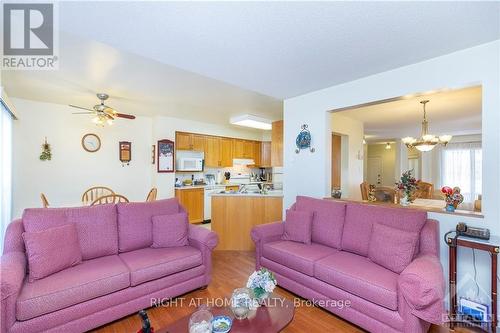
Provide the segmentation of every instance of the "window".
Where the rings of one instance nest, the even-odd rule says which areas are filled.
[[[12,125],[13,119],[12,114],[0,100],[1,109],[0,122],[0,185],[1,189],[0,194],[0,223],[1,221],[0,230],[0,245],[3,247],[4,232],[8,224],[11,220],[11,211],[12,205],[11,201],[12,197],[12,182],[11,178],[12,166]]]
[[[442,150],[442,184],[452,187],[456,186],[460,187],[462,195],[464,196],[464,202],[472,203],[482,192],[482,151],[480,142],[474,142],[472,143],[460,143],[450,144]]]

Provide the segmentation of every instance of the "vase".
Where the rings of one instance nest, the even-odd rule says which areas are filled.
[[[212,313],[206,309],[202,308],[192,314],[189,320],[189,333],[212,333],[212,324],[211,324],[213,317]]]
[[[450,212],[454,212],[456,208],[453,204],[447,204],[446,207],[446,211]]]
[[[400,199],[400,205],[403,206],[408,206],[410,205],[410,201],[407,195],[405,193]]]
[[[255,292],[255,289],[254,292],[254,298],[260,306],[265,305],[266,299],[267,301],[270,297],[270,293],[266,292]]]
[[[250,311],[251,301],[250,291],[246,288],[239,288],[234,290],[232,295],[231,302],[231,309],[236,319],[241,320],[247,318],[249,311]]]

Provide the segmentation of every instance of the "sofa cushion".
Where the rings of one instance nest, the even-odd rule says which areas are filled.
[[[82,256],[84,260],[110,255],[118,253],[118,233],[116,208],[114,204],[101,205],[86,207],[62,208],[41,208],[25,209],[22,220],[26,232],[35,232],[62,225],[72,223],[76,225]]]
[[[346,215],[342,238],[342,249],[359,255],[368,256],[368,251],[372,230],[373,223],[378,223],[405,231],[421,233],[420,232],[427,220],[427,212],[418,210],[399,208],[392,208],[361,203],[348,203],[346,209]]]
[[[131,285],[135,286],[145,282],[153,280],[176,273],[198,266],[202,264],[202,255],[199,250],[189,246],[182,247],[160,248],[147,248],[119,254],[120,257],[130,270]]]
[[[152,218],[153,228],[153,242],[152,247],[155,248],[186,246],[188,245],[188,229],[189,225],[187,213],[183,212],[177,214],[153,216]]]
[[[307,275],[312,276],[314,275],[314,262],[331,254],[337,252],[337,250],[323,245],[312,243],[311,245],[290,241],[285,241],[281,240],[264,244],[263,249],[263,257],[283,265]]]
[[[26,320],[69,307],[73,305],[129,287],[130,283],[129,275],[129,271],[126,266],[117,255],[113,255],[85,261],[79,265],[69,268],[32,283],[25,281],[17,301],[17,320]]]
[[[29,281],[32,282],[50,275],[72,266],[79,264],[82,260],[82,256],[78,239],[76,228],[74,224],[69,224],[35,232],[24,232],[22,236],[24,240],[27,255],[29,271]]]
[[[392,310],[397,310],[397,280],[399,275],[375,263],[371,262],[368,258],[344,251],[340,251],[318,261],[315,264],[315,277],[323,281],[369,301]]]
[[[117,203],[118,219],[119,251],[126,252],[151,246],[153,241],[152,230],[152,217],[158,215],[176,214],[180,212],[179,204],[176,198],[160,200],[151,202],[121,203]]]
[[[312,227],[313,213],[306,211],[302,211],[286,210],[286,220],[284,223],[284,232],[281,238],[283,240],[293,241],[311,245],[311,235]]]
[[[374,223],[369,248],[369,259],[378,264],[396,273],[401,273],[410,263],[413,257],[419,235],[417,232],[409,232],[386,226],[379,223]]]
[[[302,196],[297,196],[296,200],[295,209],[302,211],[309,211],[314,213],[312,231],[312,242],[340,249],[341,245],[342,233],[344,224],[346,204],[345,203],[328,200],[318,199]]]

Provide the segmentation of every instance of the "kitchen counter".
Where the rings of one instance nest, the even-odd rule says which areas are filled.
[[[221,193],[214,193],[213,192],[212,197],[219,196],[224,196],[249,197],[283,197],[283,191],[279,190],[273,190],[268,192],[267,194],[257,193],[255,193],[250,191],[246,193],[231,192]]]
[[[211,225],[211,229],[217,233],[219,237],[219,243],[215,250],[226,250],[251,251],[255,249],[254,243],[251,238],[251,231],[254,226],[267,223],[282,221],[283,205],[282,193],[280,196],[275,196],[256,194],[217,194],[211,196],[212,216]]]
[[[209,184],[203,185],[189,185],[177,187],[176,185],[175,189],[183,190],[187,189],[200,188],[211,189],[218,188],[223,189],[227,187],[235,186],[239,186],[239,184],[233,183],[226,183],[228,184],[223,184],[207,185]]]

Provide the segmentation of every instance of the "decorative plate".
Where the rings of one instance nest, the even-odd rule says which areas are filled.
[[[227,316],[223,316],[221,315],[219,316],[215,316],[212,320],[212,332],[215,333],[226,333],[230,331],[231,330],[232,322],[231,318]]]
[[[301,127],[301,130],[296,139],[296,147],[297,147],[295,151],[297,154],[303,149],[308,149],[312,152],[316,151],[315,150],[312,146],[311,148],[311,142],[312,138],[307,124],[303,124]]]

